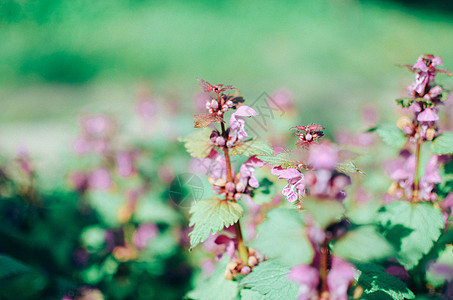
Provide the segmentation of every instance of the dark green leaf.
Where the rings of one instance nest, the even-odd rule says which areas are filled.
[[[404,282],[401,281],[397,278],[385,272],[384,268],[378,265],[370,263],[356,263],[356,266],[360,273],[358,283],[364,290],[364,292],[361,299],[385,299],[383,298],[376,298],[379,293],[384,293],[391,297],[390,299],[400,300],[409,299],[414,299],[415,297],[412,291],[408,289]]]
[[[430,204],[426,203],[420,203],[414,204],[403,201],[399,201],[388,204],[384,207],[384,211],[380,215],[380,221],[387,230],[387,239],[398,244],[399,250],[396,257],[399,262],[408,269],[411,269],[418,264],[423,255],[428,253],[435,242],[439,237],[444,226],[443,218],[441,212]]]

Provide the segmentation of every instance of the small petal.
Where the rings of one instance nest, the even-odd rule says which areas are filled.
[[[417,120],[421,122],[433,122],[439,120],[439,118],[436,113],[434,109],[430,108],[427,108],[424,110],[418,115]]]

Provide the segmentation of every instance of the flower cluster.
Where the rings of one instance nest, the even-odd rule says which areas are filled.
[[[386,202],[404,199],[415,202],[420,200],[425,201],[434,201],[438,198],[435,189],[436,185],[440,183],[439,167],[443,164],[448,161],[448,158],[435,155],[430,158],[426,165],[424,174],[420,174],[420,160],[421,144],[427,141],[434,140],[439,134],[439,129],[437,123],[439,119],[438,112],[439,107],[442,103],[447,93],[441,86],[435,83],[435,76],[439,73],[446,73],[446,70],[436,68],[443,64],[440,56],[426,55],[419,57],[414,65],[408,68],[415,73],[415,82],[409,85],[408,89],[410,98],[405,101],[397,100],[397,102],[412,113],[412,117],[403,116],[398,120],[397,125],[405,135],[407,139],[407,143],[401,151],[398,158],[390,162],[387,166],[387,172],[394,182],[389,189],[385,199]]]

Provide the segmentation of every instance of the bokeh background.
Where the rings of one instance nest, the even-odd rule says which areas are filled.
[[[165,221],[154,215],[114,223],[104,222],[107,215],[97,212],[93,218],[76,204],[84,194],[68,182],[67,177],[72,171],[99,164],[100,158],[81,161],[74,153],[73,144],[84,116],[103,114],[115,120],[116,129],[123,133],[116,151],[137,147],[149,155],[141,170],[141,185],[146,185],[145,177],[163,185],[151,192],[164,206],[175,175],[188,170],[189,159],[176,139],[192,132],[192,117],[201,103],[197,78],[236,86],[247,100],[252,102],[265,92],[271,95],[282,88],[289,93],[297,116],[291,115],[293,125],[316,122],[324,125],[332,138],[337,128],[358,129],[361,109],[373,105],[383,121],[394,120],[394,99],[402,95],[412,76],[397,64],[413,64],[419,55],[431,53],[442,57],[446,67],[453,68],[453,4],[449,1],[306,0],[300,1],[242,1],[54,0],[0,0],[0,149],[4,170],[9,170],[11,159],[31,159],[38,178],[32,192],[25,192],[10,182],[2,197],[13,203],[2,207],[3,222],[18,232],[12,237],[3,231],[3,238],[20,242],[0,249],[25,267],[39,270],[37,293],[25,297],[59,299],[69,291],[86,285],[99,287],[106,295],[120,299],[179,298],[190,288],[190,274],[199,262],[159,266],[161,271],[148,274],[155,285],[131,285],[121,293],[111,288],[125,261],[111,262],[103,244],[95,244],[120,225],[121,232],[135,231],[144,221],[158,224],[160,234],[169,228],[178,232],[176,239],[184,237],[185,218],[178,215],[178,203],[167,205],[173,210]],[[70,230],[68,245],[45,253],[43,260],[56,255],[64,257],[45,266],[31,249],[18,251],[27,245],[26,239],[47,232],[37,243],[53,243],[55,237],[48,229],[70,221],[43,217],[56,211],[44,204],[68,198],[76,220],[82,215],[88,218]],[[167,250],[149,250],[156,255],[146,268],[157,268],[154,261],[189,261],[187,249],[168,239],[159,244],[168,246]],[[64,255],[81,246],[97,259],[88,275]],[[146,132],[138,130],[141,126],[137,120],[137,100],[151,98],[154,106]],[[22,203],[31,193],[41,194],[42,204],[30,210],[34,203]],[[114,194],[126,193],[130,185],[117,182]],[[439,82],[452,86],[452,79],[439,75]],[[176,292],[159,295],[158,285]],[[133,266],[126,273],[142,274]],[[37,224],[48,224],[35,231],[30,229]],[[286,117],[273,120],[275,128]],[[86,232],[87,226],[97,226],[94,231]],[[6,300],[17,294],[10,294],[2,295]],[[132,256],[126,262],[141,260]],[[16,182],[17,175],[7,177]],[[292,125],[285,123],[285,130]]]

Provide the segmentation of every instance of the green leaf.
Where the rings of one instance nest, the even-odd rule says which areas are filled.
[[[103,191],[91,191],[88,195],[89,202],[95,210],[99,216],[100,221],[105,225],[109,227],[116,227],[120,225],[120,223],[118,215],[118,211],[125,202],[124,198],[119,194],[111,192]]]
[[[189,226],[195,226],[189,235],[190,237],[191,247],[195,247],[199,243],[204,241],[209,237],[210,233],[215,234],[220,231],[225,227],[228,227],[237,222],[243,213],[243,208],[236,202],[231,202],[213,197],[215,198],[194,202],[190,210],[191,215]]]
[[[305,197],[303,201],[304,208],[310,213],[318,224],[324,229],[333,223],[340,221],[343,216],[345,212],[345,208],[343,204],[338,201],[334,200],[320,199],[314,199],[309,197]]]
[[[394,254],[394,248],[386,240],[382,235],[377,232],[374,226],[362,226],[357,229],[350,231],[335,243],[333,249],[333,253],[348,260],[365,262],[389,257]]]
[[[232,156],[239,155],[251,156],[256,155],[265,155],[272,156],[274,151],[272,147],[271,148],[271,144],[266,141],[259,139],[254,138],[254,139],[244,142],[245,141],[240,142],[234,147],[231,149],[231,153],[230,153]]]
[[[383,124],[385,125],[380,125],[376,130],[378,134],[387,145],[397,148],[399,148],[403,147],[406,142],[406,138],[403,132],[397,127],[393,125],[387,124]]]
[[[277,187],[275,183],[274,184],[275,177],[268,168],[256,168],[255,171],[255,176],[259,182],[259,187],[253,190],[252,195],[252,201],[260,205],[271,202],[270,201],[274,198],[277,193]]]
[[[349,162],[344,162],[337,165],[336,170],[339,172],[346,174],[365,174],[364,172],[357,167],[353,161],[347,161]]]
[[[31,269],[27,266],[25,265],[21,262],[9,256],[2,254],[0,254],[0,280],[4,280],[7,277],[14,276],[20,274],[26,273],[27,272],[31,272]]]
[[[385,272],[384,268],[378,265],[371,263],[355,263],[356,266],[360,274],[358,279],[358,283],[364,290],[361,299],[381,299],[385,297],[375,298],[380,293],[384,293],[388,295],[394,300],[414,299],[415,297],[412,291],[408,289],[404,282],[393,276]]]
[[[282,168],[286,168],[298,166],[298,162],[293,160],[291,156],[291,153],[287,152],[283,152],[275,155],[261,155],[257,156],[257,158],[273,166],[282,166]]]
[[[240,290],[240,299],[243,300],[264,300],[265,298],[265,296],[257,292],[250,289],[244,288]]]
[[[241,280],[240,285],[249,288],[253,291],[258,293],[264,296],[263,299],[276,300],[281,300],[296,299],[298,295],[299,287],[297,283],[293,282],[288,279],[289,269],[288,267],[284,267],[271,260],[262,262],[256,267],[254,268],[252,272]]]
[[[441,252],[439,256],[435,262],[435,264],[430,265],[430,269],[429,267],[426,274],[426,279],[432,286],[437,287],[438,287],[444,284],[447,280],[451,279],[448,275],[442,274],[438,274],[440,273],[433,271],[433,266],[436,264],[444,265],[451,268],[453,271],[453,245],[447,245],[445,249]]]
[[[403,201],[391,203],[385,206],[380,216],[380,221],[387,230],[386,235],[387,239],[395,244],[399,250],[396,256],[397,260],[405,267],[409,270],[416,266],[423,255],[428,253],[432,247],[434,242],[438,239],[444,226],[443,218],[441,213],[438,209],[427,203],[420,203],[414,204]]]
[[[85,228],[82,233],[80,238],[81,238],[82,245],[87,248],[88,251],[93,253],[99,251],[104,247],[106,234],[105,229],[99,226],[93,225],[95,226],[90,226]]]
[[[257,238],[252,242],[252,247],[258,249],[269,258],[278,260],[278,262],[284,265],[291,266],[298,264],[308,264],[313,260],[314,251],[305,233],[302,217],[298,212],[290,209],[278,208],[269,212],[266,220],[261,223],[257,228]]]
[[[231,300],[236,299],[238,292],[238,284],[237,282],[225,279],[224,275],[226,270],[227,260],[223,260],[222,262],[218,264],[213,274],[208,278],[204,280],[199,280],[198,284],[197,284],[195,289],[188,293],[185,298],[187,299],[202,300],[210,300],[214,299],[223,300]]]
[[[414,102],[418,102],[425,103],[428,107],[432,107],[433,104],[432,101],[424,98],[400,98],[395,100],[397,104],[401,106],[403,108],[408,108]]]
[[[194,133],[185,138],[180,138],[179,141],[184,142],[184,145],[187,151],[192,157],[197,158],[206,158],[209,154],[213,146],[211,142],[210,137],[212,130],[211,128],[204,128],[194,132]]]
[[[441,155],[453,154],[453,132],[446,132],[442,134],[435,138],[431,144],[431,150],[434,154]]]

